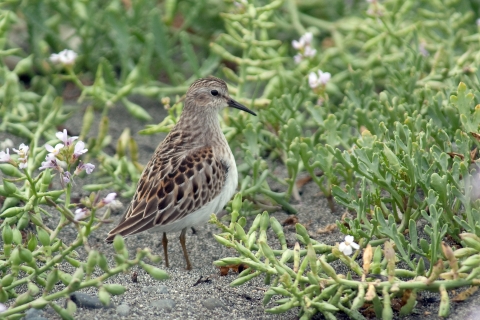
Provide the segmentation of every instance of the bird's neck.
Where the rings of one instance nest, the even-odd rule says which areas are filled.
[[[180,130],[186,133],[188,132],[195,135],[195,140],[205,145],[211,144],[214,140],[218,140],[220,142],[226,141],[221,128],[217,112],[213,112],[210,110],[194,110],[197,112],[188,112],[192,110],[184,110],[175,129]]]

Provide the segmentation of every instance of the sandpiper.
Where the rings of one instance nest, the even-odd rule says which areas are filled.
[[[162,241],[165,257],[165,265],[169,267],[167,248],[168,241],[165,233],[181,231],[180,240],[188,271],[192,268],[185,245],[185,237],[187,228],[205,223],[213,212],[217,214],[234,195],[238,182],[238,175],[234,157],[220,126],[218,115],[219,111],[228,106],[242,110],[256,116],[256,114],[230,97],[225,81],[217,78],[209,77],[195,81],[187,91],[183,111],[178,122],[167,136],[159,145],[144,170],[138,184],[134,197],[120,221],[119,225],[110,231],[105,241],[111,242],[117,234],[124,236],[135,234],[153,228],[159,232],[164,232]]]

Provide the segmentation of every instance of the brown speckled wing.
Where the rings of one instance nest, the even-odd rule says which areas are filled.
[[[197,210],[217,196],[221,191],[225,182],[228,169],[220,160],[215,158],[211,147],[203,147],[183,152],[178,152],[180,146],[172,146],[172,134],[175,139],[175,133],[171,133],[156,151],[154,156],[148,164],[140,179],[136,192],[128,208],[117,227],[110,231],[106,240],[111,242],[117,233],[125,236],[141,232],[156,226],[169,224],[180,219]]]

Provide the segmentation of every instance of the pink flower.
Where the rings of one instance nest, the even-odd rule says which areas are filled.
[[[48,152],[52,155],[54,156],[58,155],[60,151],[64,146],[63,144],[58,144],[54,147],[48,144],[45,144],[45,147]]]
[[[81,162],[77,167],[74,172],[74,175],[78,175],[84,170],[85,170],[87,174],[91,174],[95,168],[95,167],[93,164],[89,163],[85,163]]]
[[[49,168],[51,168],[60,171],[62,170],[56,159],[52,154],[48,154],[44,162],[42,162],[41,166],[39,169],[39,170],[43,170]]]
[[[76,158],[80,157],[80,156],[88,151],[88,149],[85,149],[85,143],[82,141],[78,141],[75,146],[74,151],[74,158]]]
[[[63,132],[57,132],[56,135],[57,138],[62,141],[65,146],[69,147],[73,142],[74,141],[79,138],[76,136],[74,136],[69,138],[67,134],[67,130],[65,129],[64,128]]]
[[[102,202],[105,204],[109,204],[113,201],[114,201],[117,194],[115,193],[109,193],[103,200],[102,198]]]
[[[62,173],[62,179],[64,184],[69,183],[71,179],[71,175],[70,172],[66,171]]]
[[[114,205],[115,205],[115,198],[117,194],[115,193],[109,193],[107,196],[98,203],[97,208],[101,208],[107,205],[109,206]]]
[[[75,210],[75,214],[74,219],[76,221],[78,221],[83,219],[88,216],[87,215],[88,211],[87,208],[79,208]]]

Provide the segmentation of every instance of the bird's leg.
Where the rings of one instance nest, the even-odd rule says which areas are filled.
[[[165,264],[168,269],[169,266],[168,254],[167,250],[168,240],[165,232],[164,231],[162,241],[164,252],[165,260]]]
[[[186,268],[187,270],[191,270],[192,268],[188,255],[186,248],[186,234],[187,228],[184,228],[181,233],[180,236],[180,241],[183,251],[187,266]]]

